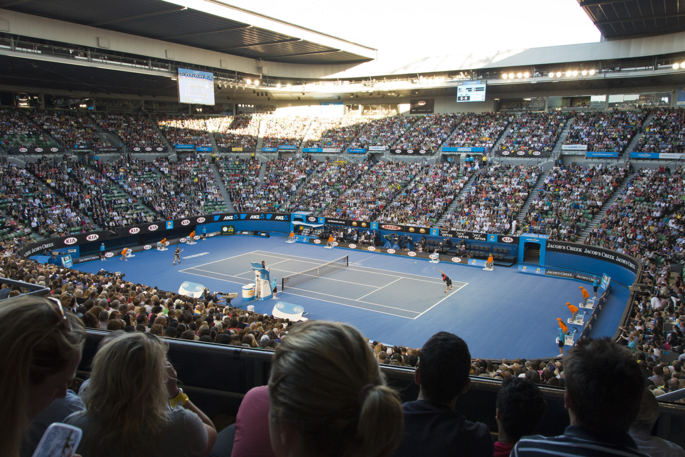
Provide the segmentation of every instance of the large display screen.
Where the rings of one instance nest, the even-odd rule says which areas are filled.
[[[179,102],[182,103],[194,104],[215,105],[215,99],[213,79],[213,74],[209,72],[198,71],[188,69],[178,68],[178,80]]]
[[[457,102],[484,102],[486,97],[486,83],[482,81],[467,81],[458,85],[457,90]]]

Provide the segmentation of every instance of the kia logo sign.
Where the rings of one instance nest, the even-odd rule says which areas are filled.
[[[410,251],[406,254],[411,257],[415,257],[417,255],[416,252],[412,251]]]
[[[367,249],[369,250],[367,251],[374,251],[377,249],[373,246],[369,246]]]
[[[19,151],[23,153],[27,152],[29,150],[25,147],[21,147],[20,149],[19,147]]]
[[[152,232],[157,230],[159,229],[158,225],[154,224],[153,224],[149,226],[148,225],[148,230]]]
[[[57,152],[60,150],[56,147],[51,147],[50,150],[52,152]]]
[[[459,263],[463,260],[459,257],[452,257],[451,260],[456,263]]]
[[[97,234],[88,234],[86,238],[87,241],[95,241],[99,239],[99,235]]]
[[[321,242],[321,240],[320,239],[316,239],[312,242],[314,242],[314,244],[320,244]]]
[[[190,224],[190,220],[186,219],[181,221],[181,225],[186,226]]]
[[[503,151],[502,154],[504,156],[508,156],[510,153],[510,151]]]
[[[356,244],[352,243],[353,244],[349,244],[349,248],[354,249],[356,249],[357,245],[356,247]]]
[[[44,149],[40,147],[36,147],[38,148],[35,148],[35,151],[39,153],[43,152],[44,150]]]
[[[106,258],[110,258],[114,256],[115,255],[111,252],[107,252],[105,255]]]
[[[142,149],[141,148],[137,146],[133,148],[134,151],[138,152]]]
[[[396,225],[382,225],[381,228],[387,230],[397,231],[401,230],[401,227]]]
[[[396,252],[396,250],[391,248],[388,248],[386,252],[390,254],[395,254]]]
[[[77,238],[73,237],[69,237],[65,239],[64,238],[63,243],[66,245],[72,245],[77,243]]]
[[[186,243],[187,241],[188,240],[184,237],[185,238],[181,238],[179,241],[182,243]]]
[[[501,238],[501,241],[505,243],[513,243],[514,239],[513,238],[508,236],[505,236]]]
[[[312,223],[317,222],[317,218],[313,216],[308,216],[307,219],[307,221]]]
[[[153,247],[151,245],[147,244],[143,246],[143,249],[145,250],[149,250]]]
[[[516,154],[519,156],[521,156],[525,155],[525,152],[521,150],[522,151],[518,151]]]
[[[152,151],[152,148],[150,147],[145,147],[145,151],[149,151],[148,152]]]
[[[131,227],[128,232],[133,235],[138,233],[140,232],[140,228],[136,227]]]
[[[534,151],[533,154],[535,156],[540,156],[541,154],[541,152],[539,151]]]
[[[202,223],[206,221],[205,217],[198,217],[196,221],[198,223]]]

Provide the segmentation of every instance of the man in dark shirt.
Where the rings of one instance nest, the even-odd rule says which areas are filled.
[[[418,399],[403,404],[405,427],[404,438],[394,456],[401,457],[432,456],[430,457],[465,456],[493,456],[493,445],[487,425],[479,422],[471,422],[455,409],[457,398],[468,389],[471,358],[467,344],[460,338],[448,332],[439,332],[431,337],[421,349],[415,375],[415,381],[420,387]]]
[[[564,399],[571,423],[560,436],[552,437],[535,435],[522,438],[515,446],[510,457],[541,457],[588,456],[597,457],[618,456],[625,457],[646,455],[639,452],[636,444],[627,431],[638,413],[645,382],[637,363],[628,349],[606,338],[581,341],[569,351],[563,360],[566,387]]]

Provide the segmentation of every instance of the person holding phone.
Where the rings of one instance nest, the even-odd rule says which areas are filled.
[[[19,457],[22,436],[34,417],[58,398],[64,397],[75,375],[81,356],[85,336],[84,327],[80,319],[64,309],[59,301],[35,296],[21,296],[4,300],[0,308],[0,363],[6,375],[0,377],[0,388],[4,395],[3,406],[0,411],[0,454],[4,457]]]

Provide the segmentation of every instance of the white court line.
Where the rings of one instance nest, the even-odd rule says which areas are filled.
[[[452,293],[445,295],[445,297],[434,304],[416,316],[414,319],[417,319],[427,312],[429,311],[452,295],[460,290],[467,285],[469,284],[467,283],[463,283],[461,284],[463,285],[456,289],[454,289]]]
[[[288,293],[289,290],[298,290],[302,291],[309,292],[321,295],[330,296],[337,298],[364,303],[371,304],[377,306],[404,311],[411,313],[416,313],[419,311],[410,310],[398,307],[387,305],[371,302],[365,302],[358,299],[340,296],[331,294],[327,292],[321,292],[313,291],[309,289],[303,289],[295,287],[291,287],[293,288],[288,288],[281,293]]]
[[[356,306],[352,304],[348,303],[344,303],[333,301],[326,299],[326,302],[368,311],[380,313],[402,318],[409,319],[416,319],[414,318],[375,309],[371,309],[367,307],[360,306]],[[309,299],[318,299],[309,295],[304,295],[290,292],[286,291],[280,293],[287,293],[291,295]],[[291,290],[300,290],[304,292],[308,292],[312,294],[318,295],[329,296],[329,294],[317,292],[309,290],[303,289],[292,288]],[[416,314],[416,311],[409,310],[405,310],[401,308],[397,308],[389,307],[395,309],[406,312],[412,314]],[[365,302],[363,303],[372,304],[378,306],[386,306],[369,302]],[[347,300],[354,301],[345,297],[336,297],[338,298],[342,298]]]
[[[398,277],[437,284],[443,283],[442,281],[435,279],[428,279],[431,277],[410,274],[377,268],[371,267],[356,266],[356,263],[352,263],[346,270],[362,272],[370,272],[376,274],[385,276]],[[309,259],[307,260],[302,260],[309,263],[316,263],[311,261],[311,258],[296,256],[292,256],[288,254],[283,254],[277,253],[272,255],[291,257],[298,259]],[[331,260],[325,260],[323,262],[325,263]],[[265,251],[257,251],[261,253]],[[320,262],[318,265],[322,265]],[[397,258],[402,258],[398,256]]]
[[[247,255],[247,253],[243,253],[237,255],[224,258],[221,259],[216,261],[213,261],[197,265],[195,266],[198,267],[204,266],[216,263],[235,258],[240,257]],[[180,272],[184,272],[184,270],[180,270]],[[191,268],[195,268],[193,267],[188,267]]]
[[[404,278],[399,277],[392,281],[381,287],[380,287],[373,291],[359,297],[356,300],[360,301],[367,296],[377,292],[390,285],[394,283],[403,279]]]

